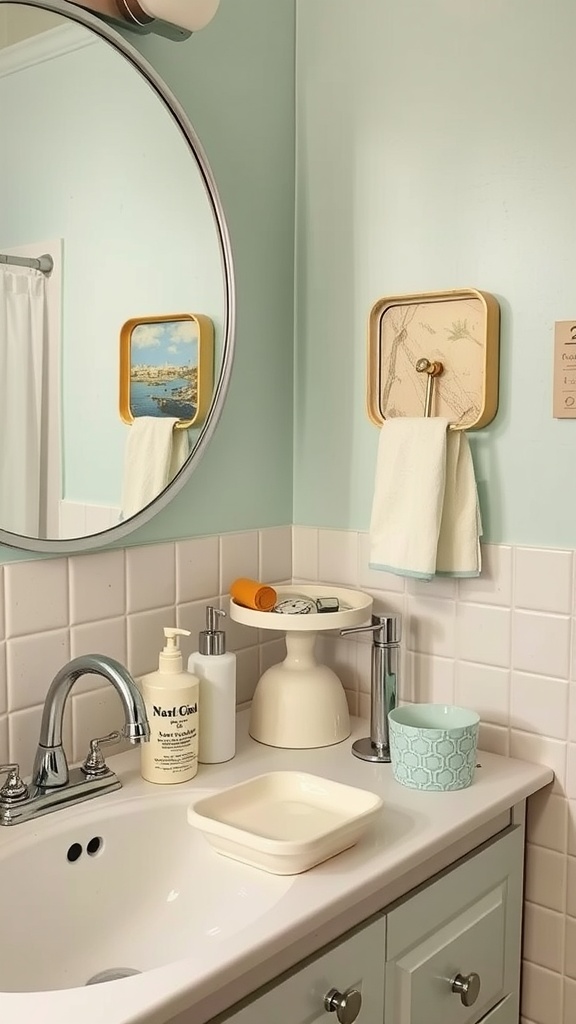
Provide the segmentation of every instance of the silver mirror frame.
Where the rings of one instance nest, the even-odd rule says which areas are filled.
[[[0,4],[21,2],[24,6],[37,7],[65,17],[95,32],[133,65],[162,101],[189,145],[205,185],[218,233],[225,293],[222,360],[209,412],[187,462],[174,479],[156,499],[131,518],[107,530],[81,538],[59,539],[40,539],[23,536],[0,529],[0,544],[28,551],[61,555],[90,551],[110,545],[132,533],[155,517],[187,483],[205,451],[218,423],[230,382],[235,343],[235,280],[230,239],[222,205],[213,175],[203,148],[183,107],[149,62],[107,22],[66,0],[0,0]]]

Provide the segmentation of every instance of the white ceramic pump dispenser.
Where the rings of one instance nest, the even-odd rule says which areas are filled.
[[[206,612],[206,629],[199,633],[199,649],[190,656],[187,669],[196,675],[200,682],[200,704],[202,711],[202,723],[199,746],[199,762],[205,764],[220,763],[234,758],[236,746],[236,654],[226,651],[225,631],[217,628],[217,616],[225,616],[226,612],[208,605]]]
[[[159,784],[173,784],[188,781],[196,775],[198,769],[199,707],[199,680],[189,672],[183,670],[183,661],[178,639],[179,635],[190,635],[189,631],[177,628],[165,627],[166,644],[159,656],[158,671],[143,676],[140,681],[140,688],[145,703],[150,729],[150,741],[140,745],[141,755],[141,774],[145,780]]]

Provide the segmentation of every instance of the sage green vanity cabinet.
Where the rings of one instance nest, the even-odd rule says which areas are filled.
[[[409,895],[389,910],[386,916],[386,981],[385,1024],[474,1024],[481,1020],[496,1024],[517,1024],[521,931],[523,840],[523,828],[513,827],[505,835],[490,842],[483,849]]]
[[[385,940],[385,920],[382,916],[320,955],[288,977],[257,997],[242,1009],[226,1019],[231,1024],[328,1024],[331,1020],[338,1024],[337,1011],[329,1012],[324,1007],[325,998],[333,989],[347,1001],[340,1015],[351,1024],[353,1018],[359,1024],[374,1024],[384,1019],[384,976],[382,958]],[[359,1011],[355,1017],[354,991],[360,993],[361,1003]]]
[[[447,869],[421,885],[337,941],[217,1019],[219,1024],[337,1024],[454,1024],[518,1024],[524,831],[522,825],[513,825]],[[335,991],[333,1012],[326,1007],[327,996]],[[360,1007],[358,997],[349,992],[356,989],[361,995]],[[344,1005],[338,1010],[339,997],[344,997]]]

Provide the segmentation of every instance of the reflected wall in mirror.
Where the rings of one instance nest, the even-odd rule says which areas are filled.
[[[213,432],[227,390],[233,347],[233,277],[228,237],[221,206],[204,154],[186,115],[146,62],[111,26],[61,0],[23,4],[0,0],[0,133],[2,137],[0,254],[32,259],[48,252],[55,262],[51,273],[0,262],[0,364],[1,370],[0,541],[34,550],[59,551],[82,550],[113,541],[152,517],[185,482]],[[120,332],[127,321],[187,312],[204,316],[214,325],[214,387],[205,417],[187,432],[190,454],[174,481],[145,509],[128,520],[122,517],[121,499],[129,425],[122,421],[119,404]]]

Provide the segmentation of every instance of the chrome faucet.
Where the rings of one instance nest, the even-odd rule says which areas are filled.
[[[100,655],[85,655],[72,660],[57,673],[49,688],[44,707],[38,744],[30,786],[26,785],[19,776],[19,765],[0,766],[0,771],[9,776],[0,790],[0,825],[12,825],[122,787],[120,780],[108,767],[99,747],[106,742],[116,742],[124,736],[133,744],[149,739],[149,726],[143,699],[134,680],[123,666],[112,658]],[[123,730],[91,741],[90,750],[82,765],[70,771],[62,743],[63,717],[67,699],[77,679],[85,674],[98,674],[111,683],[119,695],[124,709],[125,723]]]
[[[388,713],[396,707],[398,695],[399,659],[400,652],[401,620],[400,616],[388,615],[379,616],[372,614],[371,625],[348,628],[340,631],[341,635],[372,631],[373,636],[371,670],[371,706],[370,735],[354,742],[352,748],[353,754],[361,759],[374,762],[390,762]]]

